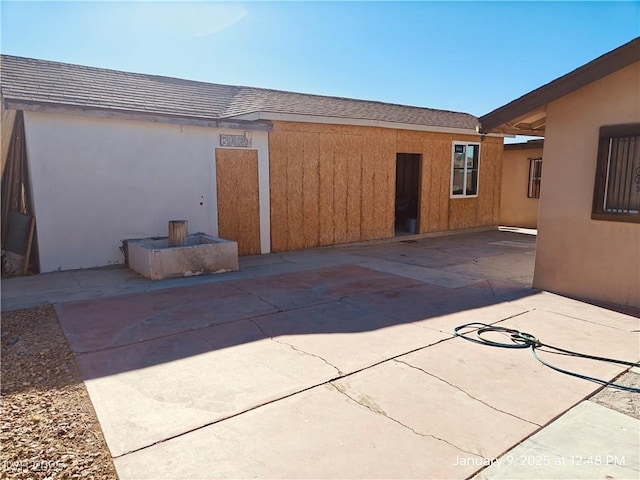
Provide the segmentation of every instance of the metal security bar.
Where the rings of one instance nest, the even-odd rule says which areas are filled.
[[[528,191],[528,198],[540,198],[541,175],[542,169],[542,158],[529,158],[530,162],[529,176]]]
[[[606,179],[602,209],[605,213],[629,214],[638,214],[640,210],[640,136],[609,138],[606,169]]]

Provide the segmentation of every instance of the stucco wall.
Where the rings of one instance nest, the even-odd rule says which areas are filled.
[[[372,127],[285,122],[276,121],[270,134],[272,245],[274,252],[359,241],[394,237],[396,154],[402,152],[422,155],[419,233],[433,232],[494,225],[498,224],[502,146],[502,138],[486,137],[480,146],[479,193],[477,198],[450,199],[452,141],[480,142],[478,135],[425,132]]]
[[[640,224],[591,220],[591,214],[599,130],[604,125],[640,122],[640,63],[636,63],[574,92],[548,105],[543,167],[544,177],[541,188],[534,287],[579,297],[585,297],[625,305],[640,306]]]
[[[543,154],[543,148],[528,149],[505,150],[503,154],[501,199],[500,210],[500,225],[528,228],[537,228],[539,198],[528,198],[530,158],[541,158]]]
[[[41,272],[92,267],[122,263],[124,258],[120,248],[123,239],[167,235],[167,221],[177,219],[188,219],[190,231],[217,235],[216,183],[214,159],[220,133],[238,134],[243,132],[229,130],[45,113],[25,112],[25,122],[28,158],[32,181]],[[250,132],[253,148],[258,150],[261,179],[261,233],[269,229],[268,186],[268,141],[266,132]],[[267,233],[262,239],[267,252],[269,246]]]

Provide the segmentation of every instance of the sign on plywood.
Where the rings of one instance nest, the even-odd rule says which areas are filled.
[[[245,135],[240,135],[220,134],[220,147],[250,147],[251,143],[250,139]]]

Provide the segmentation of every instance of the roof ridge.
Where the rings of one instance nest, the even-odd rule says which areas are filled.
[[[329,95],[299,92],[269,88],[246,86],[236,86],[239,88],[256,90],[266,92],[301,95],[318,98],[324,98],[336,100],[342,100],[372,103],[387,106],[394,106],[404,108],[409,108],[421,110],[429,110],[435,112],[444,112],[456,114],[468,115],[474,117],[474,115],[467,112],[463,112],[445,109],[441,109],[412,105],[403,104],[392,102],[386,102],[377,100],[363,99],[348,97]]]
[[[383,106],[390,106],[420,110],[428,110],[434,112],[442,112],[465,115],[477,118],[477,117],[467,112],[404,104],[393,102],[387,102],[376,100],[349,97],[301,92],[272,88],[258,87],[247,85],[235,85],[197,80],[190,79],[172,76],[129,71],[103,67],[99,67],[39,58],[26,57],[7,54],[1,54],[1,58],[8,57],[29,62],[34,62],[51,65],[53,64],[61,66],[81,68],[101,72],[130,75],[164,83],[192,85],[212,86],[216,86],[234,89],[233,99],[239,98],[242,94],[241,90],[250,90],[258,92],[271,93],[276,93],[290,95],[303,95],[309,97],[348,101],[363,102],[375,104]]]
[[[85,111],[92,108],[122,110],[152,114],[197,117],[211,119],[227,119],[253,113],[272,113],[314,116],[393,123],[426,127],[476,129],[478,118],[469,113],[364,99],[299,92],[251,86],[233,85],[121,70],[5,54],[1,54],[2,95],[16,106],[30,105],[34,109],[38,104],[57,105],[68,105]]]

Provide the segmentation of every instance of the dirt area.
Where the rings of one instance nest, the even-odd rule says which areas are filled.
[[[2,313],[1,326],[1,413],[0,452],[2,479],[108,479],[117,477],[99,425],[71,351],[63,335],[52,306],[14,312]]]
[[[640,394],[607,387],[597,393],[590,399],[596,403],[640,420]],[[630,371],[624,374],[615,380],[616,383],[633,387],[640,388],[640,375]]]

